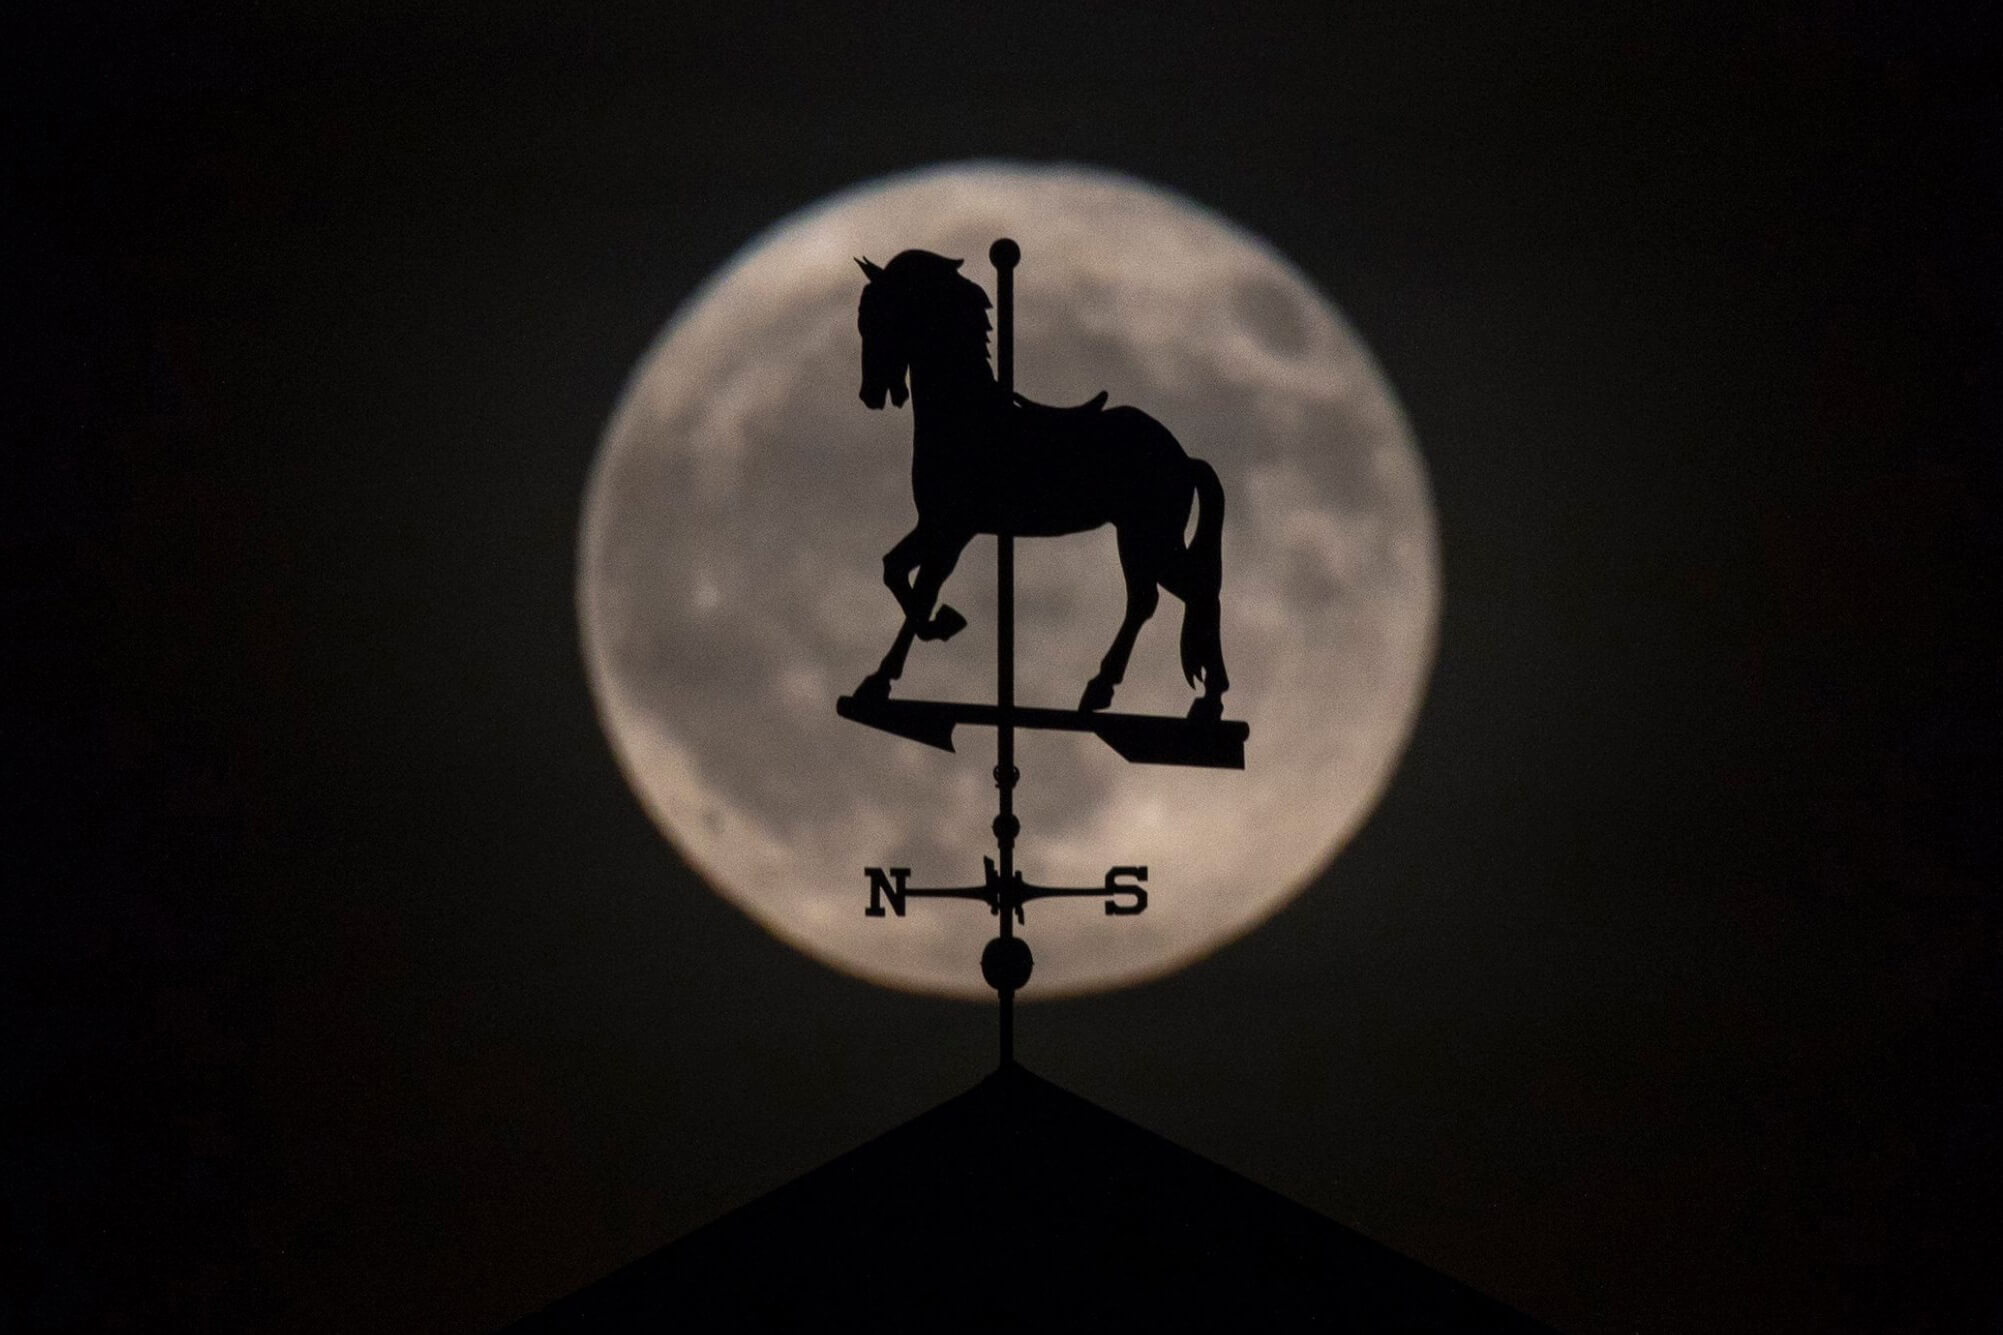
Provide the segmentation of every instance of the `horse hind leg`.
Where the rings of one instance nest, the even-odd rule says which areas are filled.
[[[1139,631],[1155,612],[1159,601],[1155,564],[1147,559],[1140,544],[1123,531],[1119,539],[1120,557],[1127,590],[1127,603],[1123,620],[1101,664],[1099,671],[1088,683],[1077,706],[1082,713],[1101,710],[1112,704],[1115,688],[1122,682]]]
[[[1185,603],[1180,650],[1185,673],[1201,679],[1204,693],[1190,706],[1189,718],[1214,721],[1223,717],[1223,693],[1230,688],[1230,679],[1223,660],[1221,637],[1221,601],[1218,593],[1208,588],[1207,581],[1193,577],[1187,561],[1170,561],[1162,573],[1162,586]]]

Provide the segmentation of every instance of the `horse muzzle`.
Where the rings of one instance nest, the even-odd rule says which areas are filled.
[[[894,407],[902,407],[908,399],[908,390],[901,380],[891,381],[888,385],[864,383],[858,394],[865,406],[873,410],[883,409],[887,387],[890,404]]]

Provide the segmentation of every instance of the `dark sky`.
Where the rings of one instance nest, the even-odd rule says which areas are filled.
[[[992,1063],[991,1012],[871,989],[791,953],[697,883],[638,810],[597,727],[580,664],[571,586],[580,489],[604,420],[633,361],[695,284],[764,225],[836,188],[894,169],[979,155],[1097,163],[1175,187],[1269,238],[1343,306],[1403,396],[1438,493],[1446,592],[1438,666],[1410,751],[1373,820],[1324,881],[1255,935],[1164,983],[1023,1013],[1019,1052],[1033,1070],[1569,1331],[1959,1329],[1995,1313],[1999,961],[1993,624],[1999,552],[1994,49],[1969,26],[1836,4],[1775,21],[1652,6],[1316,6],[1297,12],[1072,5],[879,17],[814,6],[567,19],[361,6],[13,15],[5,84],[11,329],[8,668],[8,1214],[21,1327],[479,1330],[522,1314],[962,1090]]]

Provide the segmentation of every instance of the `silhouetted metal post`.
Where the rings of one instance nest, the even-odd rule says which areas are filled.
[[[1013,937],[1014,901],[1014,843],[1021,826],[1013,810],[1013,793],[1019,774],[1014,762],[1014,536],[1012,531],[1017,498],[1012,458],[1003,463],[1005,521],[997,532],[997,761],[995,776],[999,794],[998,814],[993,827],[997,839],[1000,880],[998,903],[1001,937]],[[1005,454],[1013,455],[1013,273],[1022,256],[1018,244],[1004,236],[990,245],[990,259],[996,270],[996,374]],[[1013,1064],[1013,986],[998,989],[1000,1065]]]

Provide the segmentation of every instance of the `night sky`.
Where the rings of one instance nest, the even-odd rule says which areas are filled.
[[[1403,397],[1437,492],[1446,590],[1437,668],[1409,752],[1372,821],[1323,880],[1252,937],[1160,984],[1022,1012],[1019,1055],[1055,1082],[1568,1331],[1963,1329],[1996,1318],[1999,939],[1994,612],[1999,561],[1994,49],[1967,27],[1840,4],[1773,21],[1655,6],[1316,6],[1296,12],[1070,5],[883,17],[814,6],[565,19],[370,7],[13,15],[4,84],[9,211],[29,236],[9,254],[8,719],[6,1208],[18,1327],[482,1330],[523,1314],[963,1090],[993,1064],[992,1010],[874,990],[793,954],[701,886],[644,817],[598,729],[580,661],[572,581],[583,478],[626,374],[680,301],[762,227],[833,190],[899,168],[981,156],[1099,164],[1175,188],[1268,238],[1342,306]]]

